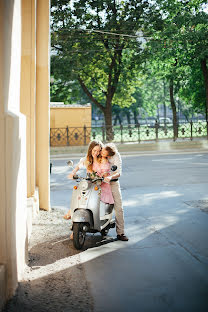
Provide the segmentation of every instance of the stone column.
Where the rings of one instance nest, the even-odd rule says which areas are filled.
[[[27,237],[27,232],[26,185],[26,118],[20,111],[20,83],[21,61],[21,1],[15,0],[10,0],[6,1],[0,0],[0,134],[0,144],[1,148],[0,159],[1,166],[0,175],[0,198],[1,202],[0,207],[0,310],[2,301],[14,294],[17,284],[18,279],[22,278],[25,267],[25,248]]]
[[[20,112],[26,115],[27,125],[27,197],[31,197],[35,192],[35,109],[36,93],[35,95],[36,87],[36,0],[22,0],[22,44],[21,67],[21,82],[20,105]]]
[[[46,210],[50,210],[50,194],[49,190],[50,184],[50,174],[49,165],[50,161],[49,152],[49,131],[50,127],[49,122],[49,104],[50,100],[49,95],[49,72],[50,74],[49,65],[49,49],[50,45],[49,32],[49,22],[50,0],[37,0],[37,12],[36,55],[36,183],[39,188],[39,196],[40,208]]]

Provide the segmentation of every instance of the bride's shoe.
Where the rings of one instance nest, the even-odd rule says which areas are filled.
[[[62,217],[66,220],[72,219],[71,218],[71,214],[69,213],[66,214]]]

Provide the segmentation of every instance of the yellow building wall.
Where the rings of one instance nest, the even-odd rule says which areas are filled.
[[[83,145],[88,144],[90,140],[91,124],[91,104],[90,106],[76,107],[50,107],[50,118],[51,138],[50,142],[52,146],[56,146],[79,145]],[[84,130],[84,126],[87,128]],[[65,128],[68,127],[68,130]]]
[[[84,125],[87,127],[91,127],[91,106],[87,107],[74,107],[68,108],[70,107],[62,108],[54,107],[50,108],[50,128],[64,128],[68,126],[69,127],[83,127]]]

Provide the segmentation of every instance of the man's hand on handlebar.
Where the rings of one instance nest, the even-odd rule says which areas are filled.
[[[104,178],[104,182],[109,183],[111,181],[112,177],[111,176],[107,176],[105,177]]]

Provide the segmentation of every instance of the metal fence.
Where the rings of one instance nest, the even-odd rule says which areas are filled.
[[[50,146],[61,146],[84,145],[88,144],[92,140],[100,140],[103,142],[107,142],[106,133],[107,131],[115,143],[134,142],[139,143],[143,141],[156,141],[163,140],[167,139],[176,141],[174,140],[178,139],[174,137],[173,126],[172,124],[160,124],[156,122],[156,123],[152,125],[134,124],[117,126],[113,126],[109,133],[109,127],[101,126],[103,127],[77,127],[55,128],[50,128]],[[196,122],[190,122],[182,123],[177,126],[178,132],[178,138],[184,138],[192,140],[195,138],[208,138],[208,122],[204,121]]]

